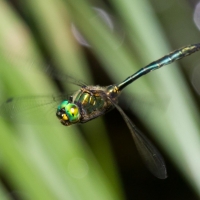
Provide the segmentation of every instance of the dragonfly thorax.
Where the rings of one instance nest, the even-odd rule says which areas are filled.
[[[80,114],[79,107],[77,105],[66,100],[65,100],[58,106],[57,110],[56,115],[60,120],[60,121],[63,125],[68,126],[79,122],[81,114],[80,116]]]

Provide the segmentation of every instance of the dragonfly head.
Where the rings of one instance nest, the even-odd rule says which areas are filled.
[[[66,126],[70,126],[71,125],[79,122],[80,120],[80,115],[81,117],[78,106],[77,105],[66,100],[65,100],[58,106],[57,110],[56,115],[59,119],[62,124]]]

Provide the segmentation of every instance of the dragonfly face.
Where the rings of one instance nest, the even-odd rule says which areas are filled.
[[[71,125],[79,122],[80,121],[80,117],[81,117],[79,109],[77,105],[73,103],[70,103],[70,102],[66,100],[64,101],[58,106],[57,110],[56,115],[59,119],[62,124],[66,126],[70,126]]]

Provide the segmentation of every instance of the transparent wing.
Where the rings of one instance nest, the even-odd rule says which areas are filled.
[[[87,86],[83,81],[79,80],[76,79],[71,76],[67,75],[66,74],[57,72],[54,68],[49,65],[48,66],[44,68],[44,70],[45,74],[46,74],[54,79],[58,80],[62,82],[69,83],[82,87],[86,87]]]
[[[116,103],[111,100],[111,102],[112,102],[123,117],[128,126],[130,130],[135,143],[138,151],[147,167],[150,171],[153,174],[158,178],[163,179],[167,178],[167,172],[165,163],[163,158],[159,152],[152,143],[148,140],[146,136],[143,135],[141,131],[138,130],[136,126],[135,126],[124,112]]]
[[[57,107],[61,102],[62,100],[67,99],[68,99],[70,95],[67,95],[63,94],[61,95],[56,95],[36,96],[30,96],[20,97],[10,98],[0,106],[0,116],[14,122],[24,122],[24,123],[36,121],[41,122],[43,121],[52,115],[53,116],[55,116],[56,111]]]
[[[34,59],[28,59],[22,56],[16,57],[16,55],[15,54],[15,59],[17,59],[13,64],[18,63],[18,59],[22,63],[24,67],[21,66],[21,63],[19,70],[22,70],[28,74],[37,73],[45,74],[51,78],[58,81],[63,82],[65,83],[63,84],[70,83],[81,87],[85,87],[86,85],[84,82],[67,74],[65,74],[62,72],[55,66],[53,61],[46,61],[46,64],[43,63],[43,65],[40,60]],[[34,65],[41,66],[40,71],[36,70],[35,69]]]

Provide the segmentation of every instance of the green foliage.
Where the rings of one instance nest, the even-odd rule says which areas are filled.
[[[166,14],[161,16],[153,10],[159,7],[152,7],[157,1],[153,0],[151,5],[148,1],[109,1],[116,13],[116,18],[125,34],[126,38],[123,42],[119,34],[111,32],[102,20],[96,14],[92,6],[106,7],[103,3],[99,5],[96,1],[82,0],[77,1],[71,0],[65,1],[56,0],[46,1],[32,0],[18,3],[22,16],[6,1],[0,1],[0,102],[4,102],[9,96],[19,96],[53,94],[58,93],[55,85],[44,71],[45,63],[43,59],[44,52],[50,57],[62,73],[71,75],[92,85],[93,79],[85,55],[71,33],[72,20],[74,22],[91,46],[91,50],[103,66],[105,71],[114,83],[121,81],[141,67],[158,58],[168,53],[173,49],[192,43],[199,42],[199,37],[177,37],[174,32],[168,38],[169,27],[176,29],[175,25],[167,20]],[[90,139],[93,143],[92,151],[82,136],[79,127],[73,126],[68,128],[61,126],[54,115],[47,115],[41,107],[41,117],[44,121],[44,125],[36,125],[30,122],[22,124],[17,124],[0,117],[0,153],[2,174],[6,177],[10,186],[19,192],[22,199],[46,200],[55,199],[107,200],[112,199],[124,199],[123,191],[109,144],[103,119],[99,119],[84,125],[82,129],[91,133]],[[200,142],[199,111],[193,95],[187,86],[187,82],[178,68],[179,62],[171,66],[167,66],[139,80],[127,88],[124,95],[135,96],[140,92],[147,93],[158,109],[152,109],[149,114],[146,107],[138,107],[134,109],[137,116],[152,133],[185,178],[200,197],[200,177],[199,173],[200,165]],[[0,199],[11,199],[2,184],[0,184]],[[171,14],[172,19],[182,18],[185,11]],[[189,27],[190,34],[195,35],[196,31],[188,22],[183,25]],[[195,62],[193,58],[188,58],[181,63],[188,65]],[[166,103],[163,99],[163,93],[169,100],[166,110]],[[66,89],[71,91],[71,85],[66,85]],[[134,101],[130,106],[131,111],[134,106]],[[24,121],[28,120],[24,114]],[[183,4],[184,8],[188,6]]]

